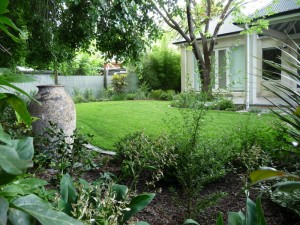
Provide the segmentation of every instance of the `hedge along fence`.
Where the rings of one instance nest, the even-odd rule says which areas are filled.
[[[99,92],[104,89],[104,76],[59,76],[58,79],[60,85],[64,85],[66,90],[69,95],[73,96],[75,89],[82,92],[86,90],[91,90],[96,97]],[[31,75],[35,78],[35,82],[19,83],[12,83],[16,86],[20,88],[28,93],[36,93],[38,90],[37,85],[50,85],[54,84],[54,79],[52,75]],[[128,85],[127,90],[132,93],[138,89],[138,79],[136,75],[130,72],[127,79]],[[108,86],[110,86],[112,82],[112,75],[107,77]],[[7,92],[7,90],[0,90],[1,91]]]

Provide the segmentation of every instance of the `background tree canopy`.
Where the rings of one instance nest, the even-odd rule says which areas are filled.
[[[142,58],[139,64],[136,68],[136,72],[137,72],[141,83],[146,83],[152,91],[156,89],[167,90],[171,90],[180,91],[181,88],[180,83],[181,77],[180,53],[169,47],[170,37],[164,36],[159,44],[153,46],[152,50],[147,52]]]
[[[109,1],[87,0],[36,0],[22,1],[12,0],[9,6],[11,17],[27,32],[28,38],[26,43],[16,44],[7,39],[5,43],[8,49],[10,49],[13,57],[9,57],[4,54],[0,54],[0,66],[13,66],[21,62],[24,57],[27,65],[32,67],[44,69],[69,60],[73,58],[76,50],[88,50],[93,40],[96,49],[102,52],[106,58],[116,58],[117,60],[134,59],[138,59],[139,55],[147,45],[151,44],[151,40],[159,36],[159,27],[154,23],[153,16],[149,14],[146,7],[138,1],[125,1],[121,0]]]

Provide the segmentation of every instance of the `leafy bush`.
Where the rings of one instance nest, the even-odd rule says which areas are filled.
[[[88,142],[88,138],[91,138],[92,136],[88,134],[86,135],[80,134],[76,129],[71,137],[64,134],[63,130],[58,128],[57,124],[50,123],[49,127],[45,128],[44,135],[42,136],[38,136],[35,138],[35,142],[37,153],[35,158],[35,162],[41,167],[46,168],[51,168],[58,171],[62,174],[67,172],[72,174],[76,172],[77,174],[92,167],[94,167],[93,160],[95,152],[88,150],[85,146]]]
[[[109,88],[107,89],[101,89],[99,93],[98,94],[97,99],[99,99],[101,101],[106,101],[111,99],[111,98],[114,93],[112,89],[113,88]]]
[[[154,46],[151,52],[146,53],[146,55],[142,58],[138,68],[135,68],[141,82],[146,82],[150,89],[156,90],[158,89],[167,90],[171,89],[176,91],[180,91],[180,82],[181,77],[180,66],[180,54],[174,50],[168,47],[168,41],[165,36],[162,40],[160,45]]]
[[[32,158],[34,153],[33,140],[30,136],[22,139],[12,139],[6,132],[5,134],[0,124],[0,147],[1,151],[0,164],[0,173],[1,177],[0,184],[0,201],[1,209],[0,220],[1,224],[7,224],[7,223],[15,225],[20,224],[36,224],[36,220],[43,224],[66,224],[83,225],[82,223],[72,218],[61,212],[56,211],[52,209],[49,203],[37,196],[38,195],[42,195],[42,187],[48,183],[43,180],[32,178],[24,178],[24,174],[25,170],[33,165]]]
[[[300,156],[299,146],[300,140],[300,130],[299,121],[300,115],[299,111],[300,99],[300,94],[292,87],[288,84],[284,82],[268,79],[268,85],[265,85],[265,88],[275,95],[285,103],[285,105],[272,103],[280,110],[278,111],[272,110],[277,117],[285,123],[280,125],[283,131],[289,135],[291,139],[289,141],[292,147],[288,152],[288,155],[291,155],[298,163]],[[282,179],[282,182],[278,182],[273,185],[271,195],[273,199],[284,207],[287,207],[300,215],[299,203],[300,199],[300,177],[296,175],[281,171],[278,171],[272,168],[260,168],[260,169],[252,172],[250,176],[253,183],[262,182],[267,180]],[[282,55],[288,56],[288,58],[284,57],[280,57],[282,64],[278,64],[272,61],[264,60],[264,63],[287,74],[285,75],[281,74],[298,86],[300,83],[299,64],[300,64],[299,58],[300,54],[299,53],[300,47],[291,39],[292,46],[288,46],[288,50],[282,50]],[[292,166],[294,173],[298,173],[300,171],[295,171],[295,166]],[[271,72],[269,71],[262,71],[267,75]],[[289,161],[289,164],[293,164],[294,161]],[[291,158],[287,158],[284,160],[288,160]],[[293,56],[294,53],[297,56]]]
[[[92,90],[93,89],[88,89],[84,91],[84,97],[87,103],[88,102],[92,102],[96,101],[95,96],[94,98],[94,94]]]
[[[122,101],[127,99],[126,96],[127,98],[127,94],[125,93],[114,93],[111,97],[111,99],[109,100],[116,101]]]
[[[73,61],[69,62],[61,63],[59,69],[63,75],[98,75],[100,71],[100,68],[104,65],[104,61],[99,54],[96,54],[92,55],[88,53],[80,52],[71,60]]]
[[[121,167],[123,174],[126,178],[132,178],[132,182],[131,186],[135,186],[139,180],[142,173],[144,174],[146,173],[150,176],[146,179],[148,184],[153,185],[163,177],[165,170],[175,165],[176,154],[174,156],[174,146],[170,144],[168,137],[164,135],[162,135],[157,138],[151,138],[142,132],[138,132],[127,136],[122,139],[116,143],[117,153],[117,157],[121,163]]]
[[[86,102],[86,99],[85,98],[79,89],[74,88],[74,89],[73,93],[72,98],[74,102],[75,103],[79,103]]]
[[[150,96],[152,98],[156,100],[160,100],[161,97],[163,93],[163,90],[159,89],[157,90],[152,90]]]
[[[216,101],[215,100],[214,104],[212,104],[209,108],[209,109],[218,110],[235,111],[235,106],[232,100],[226,99],[221,99]]]
[[[228,215],[228,225],[266,225],[266,221],[264,216],[262,207],[261,202],[261,196],[258,196],[255,202],[254,202],[248,197],[247,196],[246,203],[246,214],[244,215],[241,211],[237,212],[229,212]],[[223,219],[221,214],[220,213],[217,219],[216,224],[217,225],[224,225]],[[193,224],[198,225],[200,224],[191,219],[187,219],[184,223],[184,225],[189,224]]]
[[[171,105],[172,107],[183,108],[197,108],[199,104],[204,106],[207,100],[207,96],[206,95],[202,93],[198,93],[193,91],[190,91],[188,92],[181,93],[175,96],[174,97],[172,103],[171,101]]]
[[[135,100],[136,96],[136,94],[134,93],[127,93],[126,98],[128,100]]]
[[[148,99],[150,94],[149,93],[149,87],[146,83],[142,83],[139,88],[136,92],[136,94],[135,92],[136,96],[135,99],[138,100],[144,100]]]
[[[232,143],[232,151],[236,153],[234,160],[234,166],[240,170],[245,171],[248,173],[256,169],[261,166],[271,166],[276,161],[282,161],[281,154],[282,151],[289,148],[288,144],[282,143],[286,135],[280,130],[276,128],[276,124],[271,124],[268,126],[262,124],[260,125],[253,125],[251,121],[250,115],[247,122],[235,128],[231,134],[233,142]]]
[[[154,194],[147,194],[147,193],[131,197],[128,192],[130,192],[126,186],[113,183],[108,176],[103,175],[100,180],[91,184],[81,178],[78,185],[74,184],[70,176],[67,174],[62,177],[60,186],[61,190],[61,195],[58,203],[58,207],[67,214],[83,221],[87,224],[91,224],[100,225],[104,224],[115,225],[122,225],[127,223],[130,218],[143,209],[151,202],[154,197]]]
[[[176,124],[176,129],[172,130],[170,137],[170,139],[175,146],[175,152],[177,156],[176,165],[174,175],[182,188],[185,201],[184,202],[189,217],[193,217],[198,213],[203,211],[207,207],[217,203],[220,198],[224,197],[225,193],[220,192],[214,193],[212,195],[204,197],[199,194],[206,184],[215,180],[223,176],[226,172],[225,166],[229,161],[231,154],[233,154],[231,151],[230,139],[225,137],[217,140],[204,138],[202,134],[205,121],[206,109],[203,103],[195,106],[191,110],[180,109],[181,117],[177,118],[170,118],[169,123]]]
[[[127,81],[127,76],[129,75],[125,74],[114,74],[112,78],[112,85],[114,92],[119,94],[120,93],[124,93],[126,90],[128,84]]]

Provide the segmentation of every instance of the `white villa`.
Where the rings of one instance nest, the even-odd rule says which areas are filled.
[[[213,91],[227,95],[232,96],[233,101],[237,104],[245,104],[247,108],[254,105],[259,106],[265,106],[271,103],[267,100],[278,101],[273,95],[262,87],[267,81],[262,73],[262,69],[271,69],[262,61],[265,59],[281,63],[277,56],[286,57],[286,54],[282,54],[282,49],[289,51],[284,43],[291,44],[287,34],[296,42],[300,43],[300,5],[296,3],[298,0],[280,0],[270,6],[276,14],[266,17],[269,21],[269,30],[264,30],[262,34],[241,34],[243,27],[233,24],[228,17],[219,32],[217,42],[214,49],[214,73],[215,77]],[[191,49],[185,41],[177,41],[175,44],[179,46],[181,51],[181,90],[186,91],[191,88],[199,92],[200,88],[199,74],[196,71],[196,65],[194,56]],[[287,83],[300,91],[300,87],[283,76],[285,75],[279,71],[275,71],[271,78]],[[266,15],[267,8],[265,7],[257,12],[262,16]],[[281,41],[274,41],[276,39]]]

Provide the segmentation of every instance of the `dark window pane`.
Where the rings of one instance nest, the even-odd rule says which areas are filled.
[[[267,78],[275,80],[280,80],[281,78],[281,74],[280,76],[281,71],[278,69],[268,64],[263,61],[263,78]],[[281,50],[276,48],[271,48],[273,49],[263,49],[263,60],[267,60],[272,61],[280,65],[281,63],[281,59],[279,58],[281,55]]]

